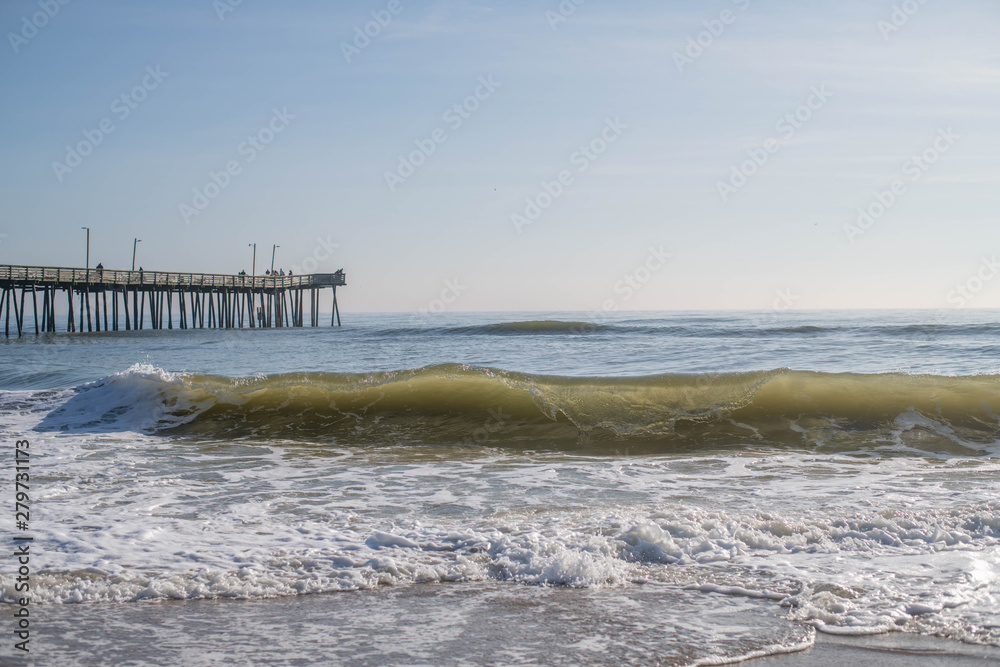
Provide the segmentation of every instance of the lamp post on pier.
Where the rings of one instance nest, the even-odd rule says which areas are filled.
[[[278,245],[273,245],[272,252],[272,256],[271,269],[270,269],[272,276],[274,273],[274,266],[275,252],[277,247],[281,247]]]
[[[82,227],[80,228],[86,230],[86,257],[85,261],[86,275],[87,281],[89,284],[89,239],[90,227]]]
[[[136,270],[135,269],[136,249],[137,243],[142,241],[141,239],[135,238],[134,241],[133,248],[132,267],[132,271]]]
[[[248,244],[248,245],[253,247],[253,251],[252,266],[251,276],[255,276],[255,261],[256,247],[256,243],[250,243],[252,244]]]

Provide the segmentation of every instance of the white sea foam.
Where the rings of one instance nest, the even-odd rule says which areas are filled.
[[[844,497],[841,477],[857,460],[807,475],[811,494],[821,507],[805,509],[780,501],[788,482],[809,465],[800,455],[786,455],[777,460],[737,458],[604,461],[519,458],[495,453],[441,464],[376,452],[306,452],[277,445],[187,443],[139,434],[109,436],[40,434],[33,445],[47,456],[36,470],[43,480],[58,470],[64,481],[39,488],[37,548],[45,554],[45,568],[35,576],[34,593],[38,602],[114,602],[162,599],[273,597],[428,582],[493,580],[576,587],[629,586],[635,582],[663,580],[708,595],[774,600],[790,619],[812,623],[823,631],[861,633],[923,628],[980,641],[998,641],[989,626],[999,602],[1000,506],[985,489],[977,503],[912,509],[883,492],[920,474],[944,505],[951,494],[932,479],[958,481],[949,467],[908,459],[873,463],[884,489],[864,489],[870,471],[853,472],[860,485]],[[759,510],[725,502],[725,486],[756,475]],[[609,505],[574,496],[583,491],[640,495],[643,501]],[[441,507],[439,495],[424,492],[428,484],[446,487],[454,500]],[[716,496],[713,508],[665,497],[696,498]],[[0,596],[13,599],[13,578],[3,576]],[[993,476],[997,465],[981,461],[974,474]],[[873,510],[853,513],[847,507],[863,499]],[[255,462],[240,472],[234,471],[230,458]],[[722,481],[711,474],[721,468],[730,472]]]
[[[49,567],[34,578],[34,594],[39,602],[113,602],[165,599],[273,597],[427,582],[501,580],[539,585],[614,586],[649,580],[671,582],[704,594],[770,599],[787,609],[789,619],[812,623],[825,632],[860,634],[922,628],[968,640],[995,642],[999,639],[988,627],[1000,600],[997,576],[1000,564],[994,505],[965,515],[912,513],[903,521],[879,521],[877,530],[865,519],[829,521],[776,521],[773,516],[729,515],[692,510],[677,513],[659,512],[644,519],[578,511],[571,515],[519,516],[470,528],[412,523],[375,525],[344,516],[283,526],[263,523],[267,508],[253,521],[245,510],[229,520],[202,520],[193,525],[135,526],[43,536],[44,552],[68,564],[89,561],[98,564],[89,568]],[[3,600],[14,596],[12,578],[3,578]],[[942,536],[945,532],[965,535],[951,547]],[[721,551],[727,556],[706,561],[700,556]],[[885,540],[892,533],[909,535],[908,539]],[[260,545],[260,532],[267,534],[269,547]],[[240,531],[239,526],[255,526],[264,530]],[[971,541],[977,551],[960,548]]]
[[[134,364],[126,370],[80,386],[76,390],[76,395],[48,415],[45,427],[49,430],[71,430],[75,432],[106,432],[110,426],[119,431],[145,432],[170,424],[183,423],[185,414],[193,411],[194,405],[184,402],[176,388],[185,385],[185,375],[168,372],[149,364]]]

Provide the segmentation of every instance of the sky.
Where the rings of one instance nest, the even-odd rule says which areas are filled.
[[[274,267],[303,273],[345,270],[349,285],[338,294],[343,311],[573,311],[873,308],[1000,308],[997,219],[1000,203],[1000,4],[993,0],[739,0],[657,2],[593,0],[479,2],[188,0],[158,3],[68,0],[0,1],[0,114],[0,264],[83,267],[89,226],[91,265],[129,269],[136,237],[137,268],[226,274]]]

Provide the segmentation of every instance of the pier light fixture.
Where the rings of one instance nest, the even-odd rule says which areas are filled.
[[[90,228],[85,226],[80,228],[86,230],[86,257],[85,261],[86,275],[89,283],[89,240]]]

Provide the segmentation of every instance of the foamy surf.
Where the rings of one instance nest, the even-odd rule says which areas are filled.
[[[215,598],[255,599],[430,583],[492,581],[541,586],[624,587],[654,582],[704,594],[769,600],[785,618],[810,624],[825,632],[861,634],[903,630],[942,633],[966,640],[1000,644],[1000,634],[987,622],[1000,599],[1000,504],[994,502],[942,512],[900,511],[851,516],[817,511],[795,514],[686,509],[642,513],[626,510],[521,511],[475,523],[400,521],[388,523],[361,521],[333,508],[323,520],[305,519],[275,523],[269,503],[159,528],[130,523],[122,513],[111,513],[108,528],[78,526],[75,532],[45,531],[43,542],[50,564],[35,577],[34,599],[44,603],[86,603]],[[80,555],[108,553],[114,544],[114,557],[83,569],[72,568]],[[13,576],[0,576],[0,602],[16,598]],[[843,564],[838,568],[816,571],[809,566],[818,561]],[[261,546],[260,535],[268,535],[280,548]],[[892,578],[871,571],[870,563],[880,563]],[[190,493],[178,479],[176,493]],[[154,496],[170,499],[160,488]]]

